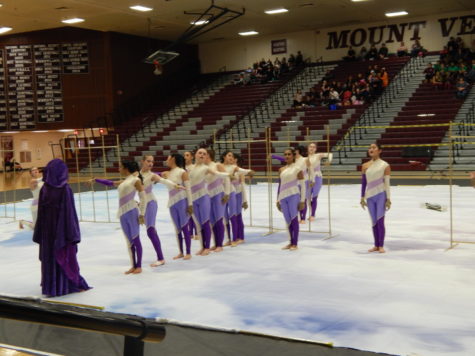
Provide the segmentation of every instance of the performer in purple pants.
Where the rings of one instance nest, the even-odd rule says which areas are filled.
[[[310,188],[307,192],[308,201],[310,201],[311,211],[311,215],[309,218],[310,221],[314,221],[317,207],[317,202],[318,196],[322,186],[323,180],[321,168],[321,162],[322,158],[327,158],[328,165],[332,161],[333,155],[332,153],[317,153],[317,146],[314,142],[308,145],[308,165]]]
[[[225,221],[228,240],[225,244],[225,246],[237,246],[238,228],[238,222],[237,218],[238,210],[238,203],[236,197],[236,187],[239,183],[239,176],[236,175],[231,178],[230,192],[228,201],[226,204],[224,217]],[[230,151],[227,151],[222,157],[223,165],[225,170],[228,174],[233,175],[236,169],[235,160],[234,154]]]
[[[374,239],[374,246],[367,252],[376,252],[385,253],[384,245],[385,231],[384,219],[386,210],[390,209],[391,205],[390,194],[390,165],[386,162],[380,159],[380,155],[382,151],[379,144],[375,143],[370,146],[368,153],[371,160],[363,164],[362,169],[362,180],[361,199],[360,203],[363,209],[367,206],[372,222],[372,227]]]
[[[211,231],[210,220],[211,203],[206,184],[206,175],[209,173],[215,174],[222,177],[230,177],[227,173],[212,170],[207,164],[206,166],[207,152],[205,148],[199,148],[195,155],[195,167],[190,171],[189,176],[191,186],[191,190],[193,202],[193,214],[195,222],[200,229],[202,238],[202,248],[198,251],[197,255],[205,256],[209,254],[210,250]]]
[[[143,187],[143,180],[137,162],[133,161],[122,161],[119,170],[122,176],[126,176],[125,179],[119,182],[113,182],[109,180],[101,179],[93,179],[98,183],[109,186],[118,186],[119,206],[118,214],[120,221],[121,227],[125,236],[131,260],[131,268],[124,273],[127,274],[138,274],[142,272],[142,255],[143,251],[139,235],[140,225],[145,223],[146,198],[146,194]],[[138,209],[134,198],[138,191],[140,201]]]
[[[295,149],[296,156],[295,159],[295,163],[301,170],[304,175],[305,184],[306,192],[310,191],[309,186],[310,184],[308,170],[308,165],[309,165],[307,157],[306,158],[307,153],[307,149],[302,145],[298,145]],[[299,211],[300,219],[300,224],[305,224],[308,203],[306,195],[305,205],[303,209]]]
[[[211,203],[210,220],[215,240],[215,246],[211,249],[215,252],[221,252],[223,249],[223,244],[225,232],[224,221],[223,223],[226,204],[229,200],[230,190],[230,181],[229,177],[221,177],[214,174],[208,173],[206,177],[208,193],[210,197]],[[222,164],[215,162],[215,151],[207,147],[207,156],[206,163],[211,170],[227,173]]]
[[[225,212],[226,228],[228,237],[228,241],[224,246],[229,246],[230,245],[234,247],[244,242],[244,225],[242,215],[242,208],[247,209],[248,207],[244,175],[253,175],[254,171],[237,167],[240,159],[239,155],[235,154],[231,151],[227,151],[222,156],[221,160],[222,160],[225,171],[231,175],[231,181],[229,201],[226,206]]]
[[[185,170],[189,173],[194,167],[193,158],[194,160],[194,153],[191,151],[185,151],[183,157],[184,155],[185,163]],[[193,218],[191,217],[190,216],[189,222],[189,226],[188,226],[191,236],[192,239],[198,240],[200,239],[199,232],[197,228]]]
[[[83,291],[90,289],[87,283],[81,275],[77,258],[77,247],[81,239],[78,219],[74,203],[74,197],[71,189],[67,182],[68,178],[68,172],[66,164],[61,159],[54,159],[48,163],[44,171],[43,178],[44,184],[39,194],[37,223],[34,230],[33,241],[39,244],[39,258],[41,262],[41,280],[42,294],[52,297]]]
[[[145,214],[145,223],[147,231],[147,234],[155,250],[157,257],[157,261],[153,262],[150,266],[155,267],[165,264],[165,260],[162,252],[160,240],[156,230],[155,225],[158,207],[157,204],[157,200],[153,192],[153,185],[156,183],[162,183],[171,189],[175,188],[176,184],[166,179],[161,177],[157,174],[150,172],[154,164],[153,156],[149,155],[145,155],[142,159],[141,164],[141,170],[140,172],[143,178],[143,182],[145,194],[146,207]]]
[[[290,243],[282,249],[296,250],[298,245],[299,225],[298,221],[299,211],[304,209],[306,193],[304,174],[300,165],[295,164],[296,152],[292,149],[286,149],[284,155],[286,166],[279,169],[279,185],[277,201],[277,209],[282,212],[286,221],[289,231],[290,239]]]
[[[243,171],[240,167],[242,163],[241,155],[237,154],[234,154],[236,168],[234,173],[238,176],[238,180],[233,180],[233,184],[235,188],[236,194],[236,205],[237,209],[236,214],[237,230],[237,234],[236,243],[239,244],[244,243],[245,239],[244,229],[244,225],[242,213],[243,209],[245,210],[248,208],[247,193],[245,186],[245,179]],[[244,170],[249,171],[250,170]]]
[[[169,187],[169,198],[168,205],[171,217],[175,227],[179,250],[179,254],[173,258],[187,260],[191,259],[191,232],[189,228],[189,222],[193,213],[193,203],[191,193],[191,189],[188,172],[184,169],[185,165],[185,161],[182,155],[175,153],[168,156],[166,163],[170,170],[163,173],[163,175],[176,185],[174,188]],[[185,250],[183,247],[183,240],[185,243]],[[184,185],[185,190],[181,189]]]

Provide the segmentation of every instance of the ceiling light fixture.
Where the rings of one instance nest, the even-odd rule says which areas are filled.
[[[84,22],[85,20],[81,18],[73,18],[69,19],[63,20],[61,22],[68,24],[72,24]]]
[[[279,9],[274,9],[265,11],[265,13],[270,15],[274,14],[278,14],[288,12],[288,9],[284,8],[277,8]]]
[[[49,131],[47,130],[36,130],[31,132],[35,133],[45,133]]]
[[[56,131],[61,132],[72,132],[75,130],[73,129],[59,129]]]
[[[20,132],[18,131],[5,131],[1,133],[8,134],[16,134]]]
[[[239,32],[239,35],[243,36],[247,36],[256,35],[259,33],[257,31],[251,30],[253,31]]]
[[[209,21],[207,20],[201,20],[197,21],[192,21],[190,24],[198,26],[203,25],[209,23]]]
[[[152,8],[140,5],[129,6],[130,9],[142,12],[146,12],[151,11],[154,9]]]
[[[0,27],[0,34],[2,34],[10,31],[13,29],[10,27]]]
[[[385,16],[388,17],[392,17],[403,16],[408,15],[408,12],[403,10],[404,11],[390,12],[385,13]]]

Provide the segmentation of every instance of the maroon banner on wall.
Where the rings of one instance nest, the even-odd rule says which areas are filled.
[[[271,43],[271,49],[272,55],[281,54],[287,53],[287,41],[286,39],[282,39],[280,40],[272,40]]]

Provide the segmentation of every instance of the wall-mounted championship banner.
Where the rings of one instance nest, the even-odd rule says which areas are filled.
[[[286,39],[282,39],[280,40],[272,40],[271,43],[271,47],[272,55],[281,54],[287,53],[287,41]]]

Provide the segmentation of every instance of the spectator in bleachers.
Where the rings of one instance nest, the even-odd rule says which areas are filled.
[[[407,56],[408,54],[408,49],[404,42],[402,42],[401,41],[400,46],[397,50],[397,56],[400,57]]]
[[[372,44],[367,54],[366,59],[370,60],[374,60],[378,58],[378,51],[374,44]]]
[[[295,64],[298,68],[299,67],[304,65],[304,61],[303,56],[300,50],[299,52],[298,50],[297,55],[295,59]]]
[[[424,73],[425,77],[424,83],[430,83],[435,74],[435,70],[433,67],[432,63],[429,63],[425,69],[423,73]]]
[[[363,102],[362,97],[360,94],[360,90],[358,89],[356,89],[353,94],[351,98],[351,104],[354,105],[360,105],[364,104],[364,100]]]
[[[363,46],[360,50],[360,52],[358,58],[363,61],[367,59],[368,52],[365,46]]]
[[[365,74],[366,78],[370,75],[373,70],[373,66],[371,65],[369,65],[367,70]]]
[[[443,79],[442,75],[440,71],[437,71],[433,77],[432,78],[431,82],[435,89],[440,90],[440,89],[444,89],[445,83]]]
[[[387,72],[385,67],[383,67],[380,72],[379,75],[380,78],[382,83],[382,87],[385,88],[389,85],[389,76]]]
[[[325,103],[329,98],[330,88],[327,81],[325,80],[323,80],[321,87],[320,97],[322,98]]]
[[[346,56],[342,58],[346,61],[356,61],[356,53],[352,46],[350,46],[347,53],[347,56]]]
[[[414,43],[411,48],[411,57],[423,56],[425,51],[419,40],[415,40]]]
[[[341,97],[342,104],[343,106],[347,106],[351,105],[351,98],[353,95],[353,94],[350,87],[348,87],[342,92]]]
[[[301,107],[302,105],[303,98],[302,91],[299,89],[298,89],[294,96],[293,103],[293,107],[296,108]]]
[[[369,74],[368,81],[370,85],[370,93],[372,97],[376,97],[377,96],[381,93],[382,89],[382,82],[381,80],[374,70]]]
[[[384,59],[388,57],[388,53],[389,53],[388,49],[384,43],[381,46],[381,47],[378,52],[379,57],[380,59]]]
[[[329,97],[329,105],[338,105],[340,101],[340,96],[338,92],[334,87],[330,88]]]
[[[289,66],[287,61],[285,57],[284,56],[280,65],[280,72],[281,74],[285,74],[285,73],[289,72]]]
[[[319,98],[319,95],[315,88],[316,87],[311,87],[309,92],[307,96],[308,97],[308,101],[310,106],[316,106],[317,99]]]
[[[450,37],[450,38],[447,44],[447,49],[450,60],[455,60],[458,58],[459,50],[459,44],[454,37]]]
[[[367,84],[367,80],[366,79],[363,75],[362,73],[358,73],[357,78],[357,84],[360,85],[365,85]],[[369,73],[368,74],[369,76]]]
[[[295,68],[296,63],[296,59],[294,55],[295,54],[291,54],[288,60],[289,70],[293,70],[294,66]]]
[[[468,93],[469,85],[464,79],[465,78],[460,78],[458,81],[457,85],[456,83],[456,98],[459,99],[465,99]]]

